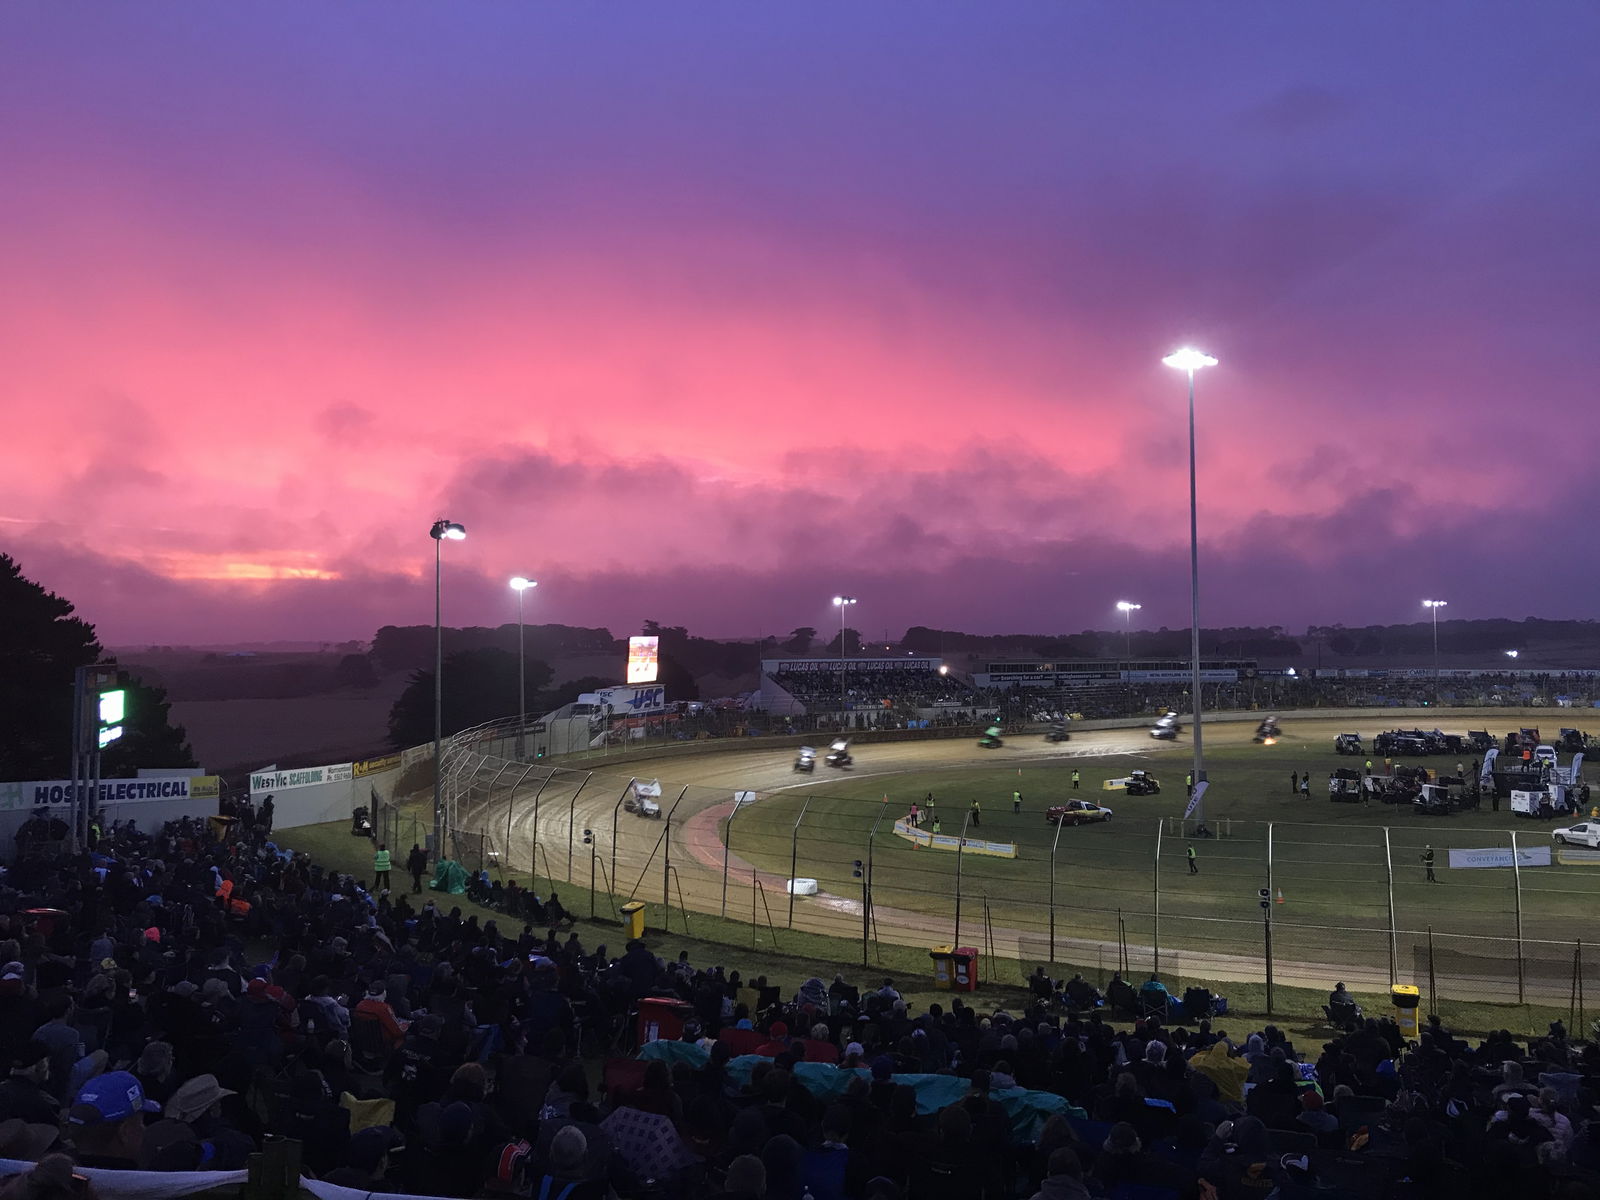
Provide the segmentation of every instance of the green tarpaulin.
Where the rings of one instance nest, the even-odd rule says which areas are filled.
[[[456,861],[442,858],[437,864],[433,880],[430,885],[430,889],[454,895],[465,894],[468,876],[464,868]]]
[[[1034,1143],[1048,1116],[1057,1113],[1082,1119],[1088,1115],[1056,1094],[1014,1088],[991,1092],[991,1098],[1002,1106],[1010,1120],[1013,1139],[1022,1143]],[[932,1114],[961,1100],[969,1092],[969,1081],[956,1076],[933,1074],[897,1074],[893,1081],[916,1090],[919,1114]],[[853,1076],[871,1077],[865,1069],[844,1070],[830,1064],[802,1062],[796,1064],[794,1075],[810,1093],[825,1103],[844,1095]],[[646,1044],[639,1053],[641,1059],[666,1061],[670,1064],[682,1062],[697,1070],[708,1061],[709,1053],[694,1043],[657,1041]],[[743,1055],[728,1061],[728,1076],[744,1087],[757,1063],[772,1060],[757,1055]]]

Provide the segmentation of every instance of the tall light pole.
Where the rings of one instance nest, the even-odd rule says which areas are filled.
[[[526,701],[525,690],[525,648],[523,598],[526,591],[537,586],[537,582],[518,575],[510,580],[510,586],[517,594],[518,617],[519,717],[517,751],[519,761],[525,759]]]
[[[1204,821],[1204,794],[1207,784],[1203,760],[1199,609],[1195,415],[1195,374],[1198,369],[1216,365],[1217,359],[1194,348],[1183,348],[1163,358],[1164,365],[1187,372],[1188,384],[1189,471],[1192,627],[1191,631],[1193,736],[1194,815],[1198,823]]]
[[[1437,625],[1437,617],[1438,609],[1447,605],[1448,601],[1425,599],[1422,602],[1423,606],[1429,609],[1432,617],[1433,669],[1435,689],[1434,700],[1435,707],[1439,702],[1439,692],[1440,676]]]
[[[845,727],[847,712],[845,669],[846,658],[845,615],[847,607],[858,603],[855,597],[836,595],[832,598],[834,606],[838,609],[840,617],[840,664],[841,686],[841,728]]]
[[[465,525],[440,518],[433,523],[430,532],[436,546],[435,593],[435,630],[436,638],[434,720],[434,762],[435,776],[433,802],[433,830],[436,856],[443,857],[442,763],[441,759],[442,721],[442,542],[446,540],[459,541],[466,537]]]
[[[1142,608],[1141,604],[1120,600],[1116,604],[1116,608],[1123,613],[1125,620],[1125,657],[1131,659],[1131,613]]]

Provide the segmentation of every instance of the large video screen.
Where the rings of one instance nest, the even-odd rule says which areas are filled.
[[[658,675],[659,638],[655,636],[634,636],[629,639],[626,679],[627,684],[640,684],[656,682]]]

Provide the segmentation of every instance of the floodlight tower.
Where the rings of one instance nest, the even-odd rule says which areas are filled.
[[[435,849],[436,856],[443,856],[442,767],[441,756],[442,726],[442,544],[444,540],[459,541],[466,537],[465,525],[440,518],[433,523],[430,534],[436,545],[435,582],[435,627],[436,641],[434,715],[434,772],[433,820]]]
[[[1141,609],[1143,605],[1123,600],[1116,601],[1116,608],[1125,616],[1125,657],[1131,659],[1131,613]]]
[[[519,715],[517,746],[517,754],[519,762],[525,758],[526,698],[525,693],[525,657],[524,612],[523,600],[526,591],[537,587],[537,582],[522,576],[515,576],[509,582],[509,586],[516,592],[518,617]]]
[[[1207,785],[1203,754],[1200,653],[1200,623],[1199,610],[1195,414],[1195,375],[1197,370],[1216,365],[1216,358],[1193,348],[1182,348],[1161,359],[1165,365],[1186,372],[1188,384],[1189,477],[1191,564],[1191,624],[1193,739],[1193,814],[1201,824],[1204,820],[1204,794]]]
[[[1434,703],[1436,707],[1439,702],[1439,690],[1440,676],[1437,625],[1437,617],[1438,609],[1447,605],[1448,601],[1425,599],[1422,602],[1423,606],[1429,609],[1432,617],[1432,628],[1434,679],[1435,686]]]
[[[847,607],[855,605],[858,601],[855,597],[839,595],[834,595],[832,602],[839,612],[840,620],[840,664],[841,686],[841,728],[845,728],[847,710],[845,669],[846,661],[846,641],[845,616]]]

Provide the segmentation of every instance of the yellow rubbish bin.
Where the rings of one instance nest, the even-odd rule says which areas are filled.
[[[1394,1009],[1394,1018],[1402,1036],[1408,1039],[1415,1039],[1418,1035],[1418,1010],[1420,1003],[1420,988],[1408,985],[1396,985],[1391,988],[1391,996]]]
[[[632,901],[622,905],[621,909],[624,919],[626,934],[629,939],[643,938],[645,928],[644,903],[636,901]]]
[[[934,983],[936,988],[944,990],[952,990],[954,978],[954,948],[948,945],[941,945],[930,948],[929,955],[934,965]]]

